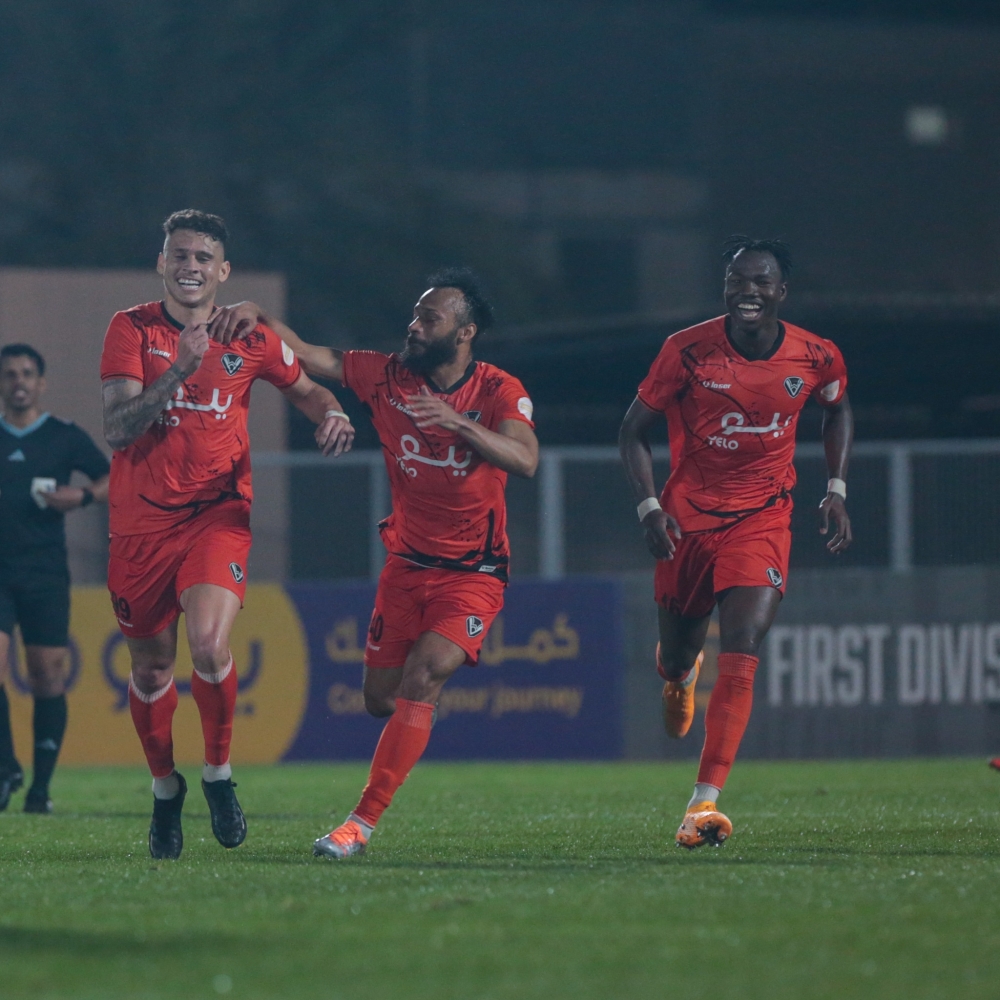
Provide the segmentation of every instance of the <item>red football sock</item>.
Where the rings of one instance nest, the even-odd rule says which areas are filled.
[[[174,772],[172,733],[172,719],[178,704],[177,689],[172,679],[166,688],[151,694],[139,692],[130,677],[129,692],[129,702],[132,719],[143,748],[153,778],[165,778]]]
[[[718,658],[718,677],[711,694],[705,718],[706,736],[696,781],[723,788],[734,761],[751,713],[753,694],[753,677],[759,661],[758,657],[735,653],[721,653]]]
[[[191,687],[192,695],[200,713],[205,747],[205,763],[216,766],[225,765],[229,760],[238,683],[237,673],[231,656],[228,666],[217,673],[207,674],[195,670],[192,674]]]
[[[403,783],[411,770],[423,754],[429,740],[434,706],[428,703],[413,701],[396,697],[395,711],[384,728],[373,759],[368,782],[357,807],[353,812],[364,822],[373,828],[384,811],[389,805],[395,792]]]

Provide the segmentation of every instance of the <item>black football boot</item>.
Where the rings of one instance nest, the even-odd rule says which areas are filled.
[[[202,780],[202,788],[210,810],[213,834],[219,843],[225,848],[235,848],[244,842],[247,832],[247,822],[234,791],[236,784],[230,778],[209,782]]]
[[[8,764],[0,766],[0,812],[4,811],[8,806],[12,794],[23,786],[23,772],[16,760]]]
[[[180,788],[178,794],[170,799],[159,799],[154,797],[154,806],[149,832],[149,848],[151,856],[156,859],[178,859],[183,849],[183,836],[181,822],[181,815],[188,785],[182,775],[177,773]]]

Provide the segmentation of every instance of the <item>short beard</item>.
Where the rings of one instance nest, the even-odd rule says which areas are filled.
[[[419,354],[412,353],[409,346],[405,347],[400,356],[400,361],[408,370],[417,375],[426,376],[436,369],[454,361],[457,355],[457,330],[439,340],[431,343]]]

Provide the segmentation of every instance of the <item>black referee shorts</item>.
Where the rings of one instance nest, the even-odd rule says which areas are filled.
[[[70,607],[70,582],[68,577],[46,576],[16,581],[0,577],[0,631],[12,634],[15,624],[20,626],[22,639],[25,645],[60,647],[68,646]]]

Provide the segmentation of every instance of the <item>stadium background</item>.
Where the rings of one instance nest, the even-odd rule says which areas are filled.
[[[747,756],[984,752],[1000,745],[1000,533],[993,499],[1000,484],[1000,408],[993,336],[1000,310],[999,14],[987,3],[813,5],[769,2],[455,4],[452,0],[299,6],[261,0],[189,15],[187,4],[101,2],[70,10],[56,3],[0,8],[0,207],[0,339],[35,342],[51,361],[49,406],[100,436],[97,355],[112,311],[159,295],[151,270],[161,219],[189,204],[225,215],[232,229],[233,300],[251,294],[284,314],[307,339],[346,347],[397,346],[425,272],[454,260],[474,265],[492,286],[501,322],[480,353],[521,377],[534,398],[544,461],[535,481],[510,483],[515,582],[492,664],[462,674],[434,751],[445,756],[653,757],[698,751],[698,736],[672,748],[659,735],[648,564],[612,446],[620,418],[663,337],[719,310],[719,241],[731,231],[786,237],[798,259],[786,316],[838,342],[848,361],[859,443],[850,478],[856,547],[830,567],[810,521],[824,481],[817,412],[803,415],[791,588],[766,652]],[[255,398],[255,582],[235,651],[244,681],[235,752],[245,760],[366,755],[379,728],[359,711],[357,645],[379,556],[370,527],[388,501],[371,430],[349,393],[345,401],[360,429],[355,458],[338,464],[315,459],[309,430],[263,386]],[[138,762],[119,691],[123,667],[102,585],[106,526],[97,507],[70,518],[76,664],[66,762]],[[178,744],[198,755],[194,709],[182,703]],[[29,699],[15,698],[17,741],[25,746]]]

